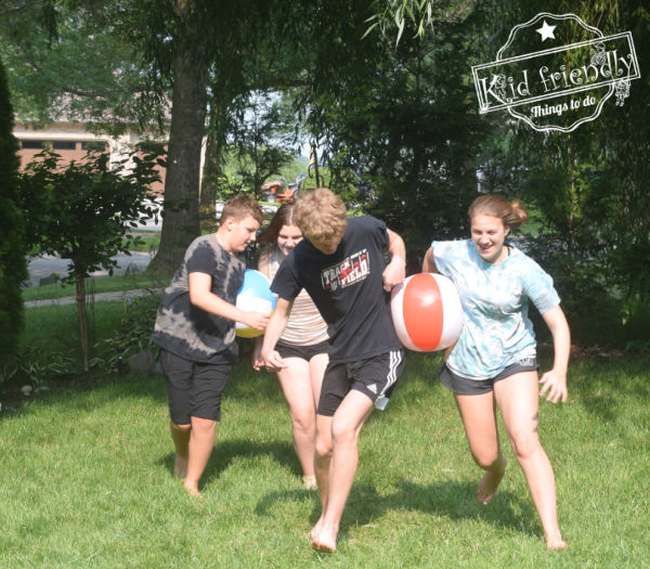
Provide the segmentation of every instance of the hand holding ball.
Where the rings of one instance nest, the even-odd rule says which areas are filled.
[[[439,274],[427,273],[419,273],[405,279],[403,283],[395,287],[392,292],[391,309],[394,327],[399,338],[406,348],[416,351],[427,352],[443,350],[454,344],[460,335],[463,324],[463,311],[458,292],[450,279]]]
[[[277,300],[276,295],[271,292],[269,279],[262,273],[251,269],[247,269],[244,274],[244,282],[237,296],[236,303],[236,307],[241,310],[248,312],[255,312],[260,313],[266,316],[270,316],[276,304]],[[253,338],[262,335],[264,332],[251,327],[246,324],[241,322],[236,322],[236,335],[240,337],[249,338]]]

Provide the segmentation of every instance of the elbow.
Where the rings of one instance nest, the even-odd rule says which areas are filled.
[[[193,294],[190,290],[189,296],[190,304],[199,308],[202,308],[202,295],[195,293]]]

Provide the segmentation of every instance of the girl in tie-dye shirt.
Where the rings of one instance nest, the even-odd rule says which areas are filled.
[[[422,267],[425,272],[439,272],[454,281],[460,295],[465,317],[465,324],[459,340],[449,352],[440,379],[454,393],[474,460],[485,472],[477,492],[477,499],[484,505],[491,501],[504,474],[506,462],[499,446],[494,403],[500,408],[512,446],[525,475],[543,527],[546,545],[550,549],[562,549],[566,547],[557,522],[555,483],[552,467],[538,437],[538,394],[555,403],[567,400],[567,369],[570,345],[570,331],[551,278],[534,260],[504,241],[511,231],[527,220],[527,213],[518,201],[510,203],[499,195],[485,195],[476,199],[470,207],[471,239],[462,241],[433,242]],[[529,303],[534,303],[552,333],[554,348],[554,366],[538,380],[535,335],[528,314]]]

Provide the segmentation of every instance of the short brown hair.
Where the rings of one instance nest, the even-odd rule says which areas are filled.
[[[226,202],[223,208],[220,220],[222,224],[227,218],[232,218],[239,221],[249,215],[251,216],[261,225],[263,221],[263,212],[261,208],[254,197],[248,194],[239,194]]]
[[[347,226],[347,215],[345,205],[340,197],[327,188],[319,188],[300,194],[294,209],[294,219],[296,224],[301,230],[305,238],[318,240],[341,239]]]
[[[501,195],[493,194],[488,194],[476,198],[469,207],[468,213],[470,220],[477,214],[487,215],[500,218],[505,226],[511,230],[515,229],[527,221],[529,215],[519,200],[509,201]]]

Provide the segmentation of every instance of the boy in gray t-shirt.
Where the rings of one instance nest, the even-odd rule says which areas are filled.
[[[243,311],[235,307],[237,293],[243,282],[245,264],[238,256],[255,237],[263,219],[262,211],[254,199],[247,196],[237,196],[225,204],[217,233],[196,238],[187,249],[183,262],[174,275],[171,283],[163,293],[155,325],[153,339],[161,348],[160,361],[166,376],[171,422],[171,433],[176,452],[175,475],[184,480],[184,486],[190,495],[199,495],[199,482],[213,448],[220,414],[221,396],[229,378],[231,365],[236,355],[235,321],[242,322],[255,329],[264,330],[269,318],[259,313]]]

